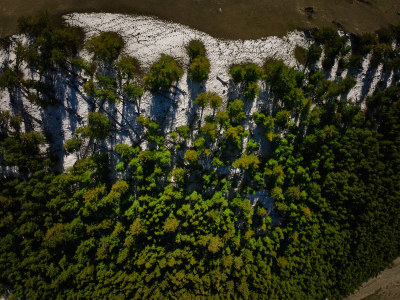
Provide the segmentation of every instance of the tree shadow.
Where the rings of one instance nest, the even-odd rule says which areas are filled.
[[[148,113],[150,118],[158,123],[163,131],[164,131],[172,126],[175,117],[178,109],[178,104],[176,100],[178,94],[171,88],[167,90],[152,91],[151,96],[149,107],[149,111]]]
[[[189,127],[192,128],[196,124],[196,120],[197,120],[199,116],[197,111],[198,109],[194,102],[195,102],[197,95],[201,93],[206,91],[206,87],[205,82],[201,82],[201,83],[191,80],[189,76],[187,76],[186,80],[188,88],[188,92],[189,94],[187,98],[188,100],[185,114],[188,121]]]

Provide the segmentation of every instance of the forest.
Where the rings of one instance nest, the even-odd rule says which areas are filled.
[[[241,97],[228,100],[226,107],[220,94],[207,91],[198,94],[193,104],[197,112],[195,121],[168,132],[150,115],[140,114],[141,98],[144,91],[163,95],[181,80],[186,67],[173,57],[164,54],[147,70],[143,70],[136,58],[122,53],[125,46],[122,36],[113,32],[103,32],[86,39],[82,30],[53,23],[46,14],[21,18],[18,22],[19,33],[26,36],[26,43],[17,43],[14,61],[0,70],[0,90],[18,105],[21,94],[36,107],[43,110],[62,105],[55,92],[54,73],[60,73],[82,83],[82,92],[91,107],[84,122],[63,145],[64,153],[78,153],[80,158],[71,169],[59,171],[56,154],[44,150],[52,138],[31,129],[29,112],[0,110],[0,165],[18,169],[18,174],[0,177],[0,294],[12,299],[338,299],[349,294],[363,282],[383,269],[400,254],[400,84],[382,88],[366,99],[365,109],[345,97],[356,82],[351,75],[334,81],[328,80],[326,73],[338,59],[340,69],[356,70],[368,53],[373,66],[383,65],[383,69],[398,75],[400,66],[400,25],[386,28],[377,32],[354,37],[351,46],[334,29],[324,28],[310,32],[316,42],[307,49],[296,49],[297,57],[309,71],[301,72],[278,60],[268,60],[261,66],[252,63],[232,65],[229,71],[232,83],[240,89]],[[124,102],[133,104],[137,118],[124,121],[134,134],[134,144],[115,144],[111,151],[104,145],[122,126],[108,107]],[[187,45],[189,79],[200,83],[207,79],[211,67],[202,41],[194,40]],[[270,93],[270,109],[249,115],[245,108],[258,96],[261,82],[266,84]],[[260,201],[251,201],[252,197],[265,190],[275,207],[271,210]],[[27,79],[22,70],[25,66],[37,75],[35,79]],[[246,123],[255,125],[262,138],[246,128]],[[0,46],[9,48],[10,40],[3,39]],[[79,56],[83,50],[90,54],[90,59]],[[322,68],[315,67],[323,52]]]

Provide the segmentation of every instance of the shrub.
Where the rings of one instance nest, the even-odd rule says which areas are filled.
[[[313,65],[314,64],[318,61],[320,57],[322,52],[322,48],[314,44],[310,46],[307,51],[307,64]]]
[[[103,32],[98,35],[93,36],[86,42],[85,47],[88,51],[90,53],[93,55],[93,59],[98,60],[112,60],[116,59],[119,55],[124,45],[124,42],[122,38],[118,33],[112,32]]]
[[[117,71],[120,78],[125,78],[129,80],[133,78],[139,72],[140,68],[140,66],[138,60],[132,57],[128,56],[122,56],[119,60],[114,63],[114,65]]]
[[[177,130],[181,138],[185,139],[189,139],[190,130],[189,126],[185,125],[183,126],[181,126],[177,128]]]
[[[76,132],[82,134],[82,136],[96,139],[103,140],[107,137],[111,128],[111,123],[107,116],[106,115],[99,112],[90,112],[88,116],[88,125],[80,128]]]
[[[204,44],[199,40],[192,40],[187,47],[187,52],[191,60],[192,60],[199,56],[205,57],[206,53],[206,50]]]
[[[199,153],[195,150],[187,150],[185,154],[184,159],[188,162],[192,164],[197,163],[197,162],[199,159]]]
[[[82,144],[82,140],[76,137],[73,137],[65,142],[63,146],[63,150],[68,153],[72,153],[76,151],[80,148]]]
[[[162,54],[159,60],[152,65],[150,73],[144,76],[144,82],[146,88],[158,89],[163,88],[169,88],[173,82],[178,81],[182,77],[183,73],[182,68],[178,65],[177,61],[170,56]]]
[[[205,57],[199,56],[194,59],[193,60],[189,68],[189,77],[193,79],[195,81],[200,82],[206,80],[210,71],[210,63],[208,59]]]

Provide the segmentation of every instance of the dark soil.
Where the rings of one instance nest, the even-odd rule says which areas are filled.
[[[288,30],[296,28],[307,28],[325,26],[342,26],[347,30],[354,33],[373,31],[388,24],[400,24],[400,0],[372,0],[368,1],[350,0],[210,0],[71,0],[0,0],[0,36],[6,36],[16,31],[16,22],[19,16],[33,14],[46,9],[53,15],[71,12],[112,12],[154,15],[160,18],[188,25],[217,37],[237,39],[249,39],[275,35],[283,36]]]

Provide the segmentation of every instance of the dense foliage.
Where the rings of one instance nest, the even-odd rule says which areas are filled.
[[[192,40],[187,47],[187,51],[191,61],[188,72],[188,76],[194,81],[201,82],[207,79],[210,72],[210,63],[206,56],[206,52],[204,44],[198,40]]]
[[[116,78],[100,72],[89,62],[71,57],[64,59],[89,76],[82,89],[94,109],[87,117],[87,121],[64,146],[66,152],[80,151],[86,154],[70,169],[62,173],[54,171],[53,162],[43,150],[45,136],[34,131],[22,132],[20,116],[6,111],[0,111],[0,161],[2,165],[19,168],[18,176],[0,178],[0,289],[22,299],[84,298],[141,299],[155,298],[302,299],[341,298],[384,267],[400,253],[400,87],[391,87],[377,92],[368,98],[365,110],[345,99],[345,95],[355,83],[351,76],[334,82],[326,79],[323,72],[300,73],[278,61],[267,61],[263,68],[251,64],[231,67],[231,74],[235,83],[243,86],[243,99],[230,99],[225,109],[218,94],[207,92],[198,94],[194,104],[201,109],[200,122],[179,127],[168,133],[149,116],[138,114],[136,121],[140,127],[134,145],[116,144],[113,153],[102,151],[101,143],[120,125],[103,108],[103,104],[134,99],[137,106],[143,91],[134,58],[122,57],[114,63]],[[157,89],[169,86],[183,75],[183,71],[172,57],[163,55],[144,78],[145,88]],[[246,114],[245,108],[257,94],[248,87],[252,83],[256,92],[261,79],[268,85],[272,104],[269,110]],[[0,87],[12,93],[19,87],[24,88],[24,79],[12,68],[1,73]],[[34,39],[42,34],[42,23],[26,19],[21,27]],[[319,41],[330,43],[339,49],[342,41],[330,41],[332,32],[320,33]],[[262,139],[245,129],[248,123],[256,125]],[[254,201],[259,192],[267,192],[270,197]],[[275,209],[267,209],[263,200],[274,201]],[[208,106],[214,110],[202,120],[203,110]],[[77,70],[63,62],[64,73]],[[261,151],[267,142],[271,151]],[[27,25],[39,23],[37,30]],[[113,176],[112,165],[119,175]]]

